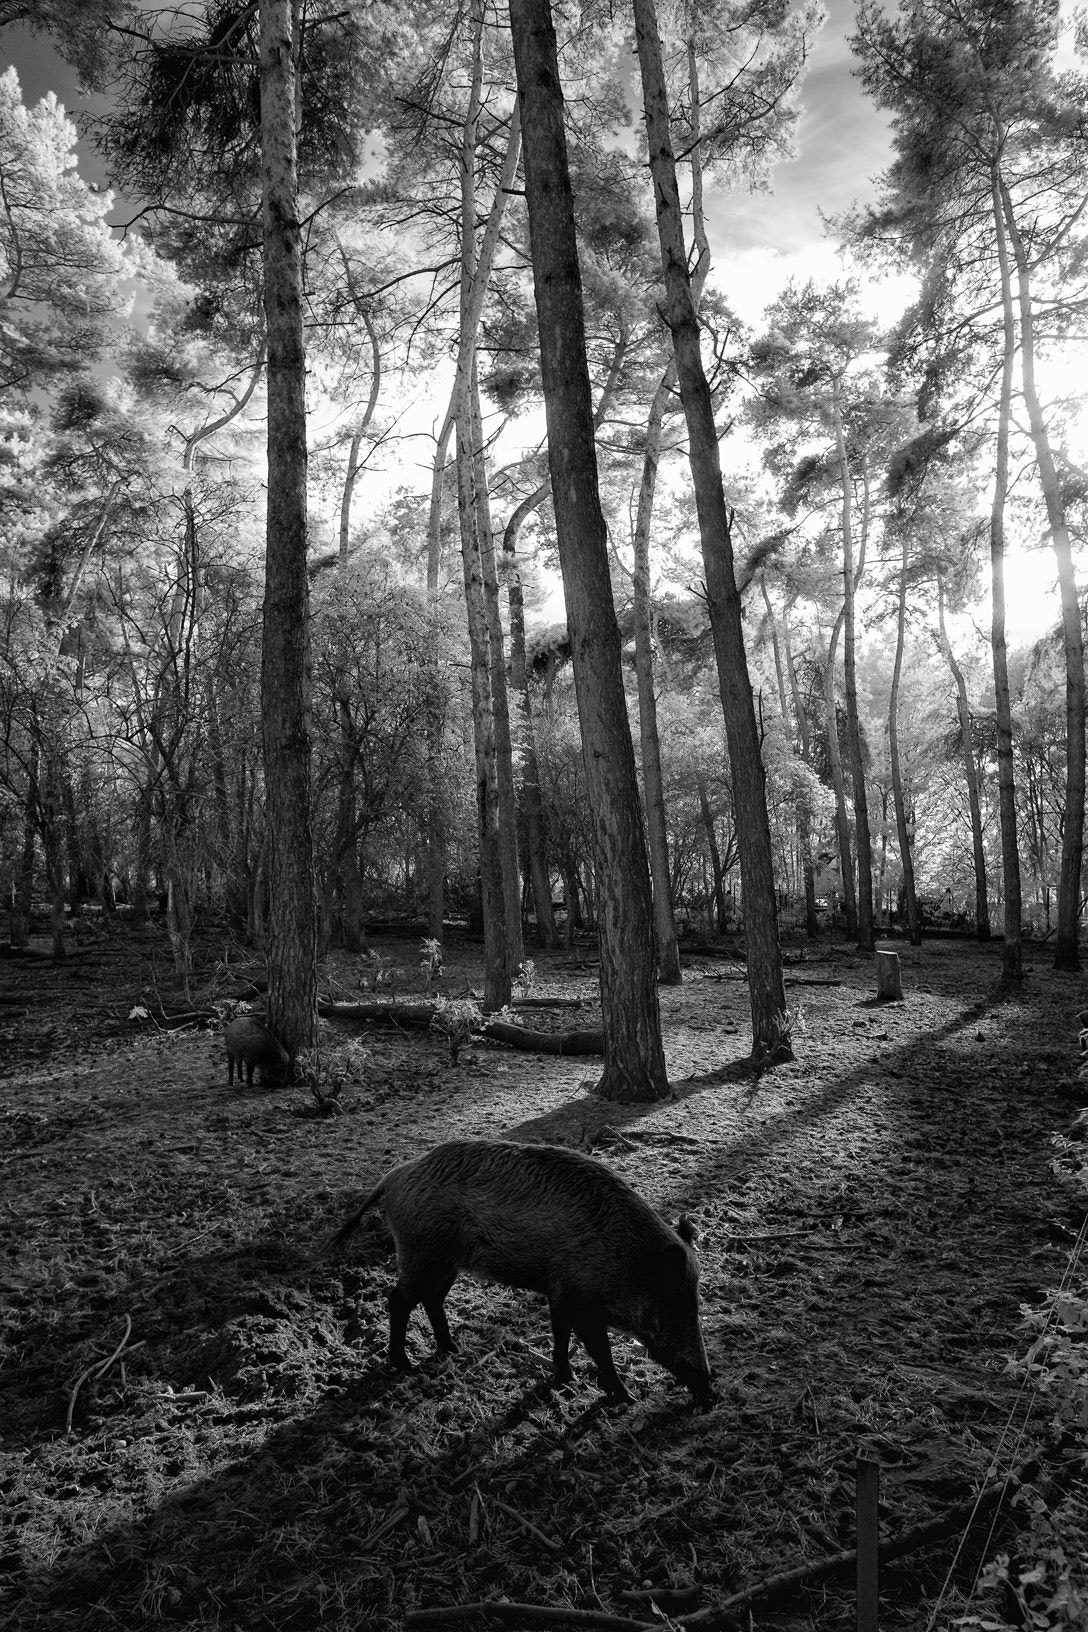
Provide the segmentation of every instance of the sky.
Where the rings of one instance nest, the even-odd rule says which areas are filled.
[[[891,159],[887,118],[863,96],[846,38],[854,29],[854,0],[824,0],[829,19],[815,40],[801,97],[805,109],[797,131],[798,158],[775,167],[770,192],[747,195],[708,194],[707,211],[717,284],[738,315],[756,326],[766,304],[789,277],[834,279],[845,272],[821,221],[873,196],[875,180]],[[74,116],[90,104],[79,93],[76,76],[46,39],[20,26],[0,29],[0,70],[15,63],[27,103],[52,90]],[[1010,637],[1028,639],[1057,614],[1049,557],[1038,552],[1009,560]],[[901,280],[880,286],[867,283],[864,295],[878,320],[892,321],[911,299],[911,285]],[[83,143],[80,162],[89,180],[104,181],[96,154]]]

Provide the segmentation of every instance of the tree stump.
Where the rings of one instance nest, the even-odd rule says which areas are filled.
[[[890,950],[876,950],[875,955],[877,983],[877,997],[878,1001],[903,999],[900,964],[898,953]]]

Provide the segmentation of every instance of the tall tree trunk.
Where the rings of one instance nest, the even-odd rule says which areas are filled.
[[[510,1002],[512,974],[504,888],[504,862],[492,687],[493,663],[485,600],[484,574],[479,533],[480,511],[475,490],[471,408],[466,402],[457,426],[458,505],[471,662],[472,723],[475,755],[481,899],[485,953],[485,1008],[493,1012]]]
[[[553,947],[559,942],[552,903],[542,796],[526,658],[524,600],[516,547],[518,532],[523,521],[547,495],[549,485],[545,482],[519,505],[508,520],[503,539],[503,577],[508,593],[510,640],[510,685],[520,717],[520,754],[522,767],[521,802],[525,833],[526,864],[533,894],[538,936],[544,946]]]
[[[707,599],[728,742],[743,891],[754,1057],[791,1057],[777,919],[777,906],[763,762],[743,638],[740,598],[734,572],[730,516],[724,496],[713,405],[701,355],[700,333],[690,280],[669,119],[662,55],[653,0],[634,0],[634,15],[665,289],[664,316],[671,332],[689,440],[689,459],[699,521]]]
[[[904,799],[898,728],[899,695],[904,653],[908,570],[908,541],[904,530],[897,605],[896,642],[888,712],[889,748],[893,799],[905,894],[909,942],[916,946],[921,944],[921,933],[915,883],[911,836]]]
[[[811,816],[807,797],[798,801],[798,831],[801,850],[805,894],[806,932],[810,939],[818,938],[819,930],[815,893],[815,870],[812,851]],[[800,737],[802,761],[811,769],[813,762],[811,732],[807,709],[800,694],[793,653],[788,604],[783,608],[782,621],[783,641],[791,699]]]
[[[845,787],[838,731],[838,716],[835,680],[835,660],[838,641],[846,610],[841,607],[830,634],[823,684],[827,731],[829,765],[835,799],[835,821],[837,842],[839,851],[844,910],[848,937],[855,940],[858,936],[857,902],[845,794]]]
[[[476,510],[476,531],[482,576],[483,602],[488,634],[489,692],[493,718],[502,872],[501,880],[506,918],[505,937],[509,969],[517,969],[524,955],[514,773],[504,633],[501,619],[497,568],[489,497],[477,374],[474,362],[471,375],[468,404],[472,438],[473,494]]]
[[[722,935],[726,931],[728,918],[726,904],[724,875],[711,807],[704,778],[699,776],[696,783],[701,815],[707,842],[707,851],[711,865],[712,891],[717,933]]]
[[[342,244],[337,241],[349,294],[356,311],[363,321],[371,348],[371,379],[367,403],[352,435],[339,510],[339,528],[338,563],[341,572],[346,568],[349,556],[350,520],[353,494],[360,467],[359,453],[365,433],[374,415],[381,385],[381,353],[368,302],[358,291],[353,270]]]
[[[606,530],[599,498],[583,307],[555,37],[548,0],[510,0],[510,14],[524,137],[526,186],[548,435],[549,465],[596,858],[605,1067],[598,1091],[606,1098],[654,1100],[668,1093],[657,998],[651,894],[634,759],[621,668],[621,647],[611,588]]]
[[[940,648],[953,676],[955,686],[962,755],[968,793],[975,881],[975,933],[978,940],[989,941],[991,934],[982,823],[979,770],[974,748],[972,722],[964,675],[952,649],[946,630],[943,575],[938,569],[937,578],[938,600],[938,640]]]
[[[872,953],[874,943],[871,841],[856,681],[855,595],[856,587],[852,514],[852,479],[849,466],[839,382],[836,381],[833,409],[836,444],[840,464],[843,496],[842,512],[844,608],[843,639],[844,667],[844,692],[851,765],[858,878],[858,947],[863,953]]]
[[[1022,910],[1013,750],[1013,734],[1005,627],[1004,550],[1004,516],[1009,477],[1009,439],[1016,338],[1011,279],[999,181],[996,171],[992,177],[992,199],[1001,284],[1003,320],[1003,360],[998,412],[994,487],[990,519],[990,541],[992,612],[991,633],[995,687],[995,711],[997,720],[999,804],[1003,866],[1004,908],[1003,979],[1008,984],[1022,981]]]
[[[260,85],[263,199],[264,299],[268,345],[268,448],[266,568],[262,653],[262,719],[269,834],[268,1022],[291,1057],[314,1044],[316,1026],[317,903],[314,876],[311,801],[310,674],[306,491],[307,457],[301,249],[296,167],[296,71],[292,0],[260,0]]]
[[[645,435],[643,465],[633,538],[634,553],[632,590],[636,680],[639,706],[640,741],[659,977],[662,984],[681,984],[682,975],[670,883],[667,828],[654,679],[649,546],[654,497],[665,412],[675,384],[675,368],[671,365],[658,385],[650,410]]]
[[[811,852],[811,828],[806,793],[799,789],[794,801],[794,821],[805,895],[807,932],[811,938],[818,931],[815,909],[814,875]],[[761,574],[761,590],[768,617],[774,659],[780,711],[784,729],[788,729],[790,714],[790,698],[787,693],[786,666],[783,656],[783,645],[788,655],[788,615],[784,609],[781,619],[783,641],[779,640],[779,622],[770,599],[765,576]],[[807,735],[807,722],[802,722],[795,676],[790,672],[793,711],[802,740],[802,761],[808,764]]]
[[[1081,614],[1069,531],[1061,489],[1035,379],[1035,324],[1028,258],[1007,187],[999,180],[1003,212],[1015,263],[1020,324],[1020,349],[1023,392],[1057,567],[1061,608],[1066,677],[1066,788],[1054,960],[1055,969],[1079,970],[1079,934],[1084,838],[1086,759],[1086,718],[1084,648]]]

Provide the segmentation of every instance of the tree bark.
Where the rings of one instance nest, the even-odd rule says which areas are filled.
[[[956,691],[957,713],[960,729],[962,754],[969,802],[975,882],[975,915],[976,939],[987,942],[991,936],[985,856],[982,825],[979,769],[974,750],[972,723],[964,675],[952,649],[945,626],[943,576],[938,570],[937,579],[938,603],[938,643],[953,676]]]
[[[1066,788],[1054,960],[1055,969],[1080,969],[1079,934],[1084,838],[1086,759],[1086,721],[1084,647],[1080,607],[1069,531],[1061,489],[1035,379],[1035,321],[1027,254],[1005,182],[999,178],[1001,203],[1016,270],[1022,385],[1057,568],[1061,606],[1066,678]]]
[[[596,855],[605,1067],[598,1091],[606,1098],[652,1100],[668,1094],[657,998],[650,885],[608,561],[606,529],[599,498],[583,307],[555,37],[548,0],[510,0],[510,14],[524,138],[526,185],[554,508]]]
[[[1022,982],[1022,909],[1013,751],[1013,733],[1005,629],[1004,553],[1004,516],[1009,477],[1009,439],[1016,338],[1011,279],[998,174],[994,172],[991,179],[995,234],[1001,283],[1003,319],[1003,358],[998,413],[994,487],[990,519],[991,586],[992,602],[991,638],[995,686],[995,711],[997,719],[999,804],[1003,865],[1004,907],[1003,980],[1007,983]]]
[[[665,289],[664,317],[671,331],[689,442],[689,458],[699,522],[707,600],[728,742],[743,891],[754,1056],[787,1058],[792,1055],[784,1029],[787,1011],[778,934],[777,906],[763,762],[743,638],[740,597],[734,574],[730,516],[724,496],[712,400],[702,360],[699,325],[692,293],[671,137],[661,46],[653,0],[634,0],[634,15]]]
[[[260,74],[264,296],[268,350],[268,447],[266,566],[262,653],[262,721],[269,836],[268,1023],[291,1057],[314,1043],[316,1022],[317,903],[314,878],[311,799],[310,674],[306,488],[307,467],[305,369],[302,312],[301,232],[298,216],[296,154],[296,68],[292,0],[260,0]]]

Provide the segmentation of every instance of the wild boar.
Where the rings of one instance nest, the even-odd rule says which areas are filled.
[[[599,1162],[564,1148],[490,1141],[448,1142],[388,1173],[322,1249],[332,1251],[352,1234],[369,1208],[382,1201],[396,1246],[399,1276],[389,1298],[389,1360],[395,1367],[411,1370],[404,1345],[409,1315],[422,1302],[440,1353],[455,1349],[443,1306],[458,1273],[546,1294],[551,1318],[554,1380],[560,1385],[570,1381],[569,1342],[575,1332],[596,1364],[601,1387],[615,1400],[631,1399],[614,1367],[608,1327],[630,1333],[703,1404],[711,1397],[711,1376],[698,1315],[698,1262],[691,1225],[685,1218],[673,1230],[627,1183]]]
[[[247,1086],[252,1086],[254,1067],[261,1068],[262,1082],[285,1081],[289,1067],[288,1053],[263,1022],[254,1015],[241,1015],[229,1023],[223,1034],[227,1055],[229,1085],[233,1085],[236,1062],[240,1082],[244,1065]]]

